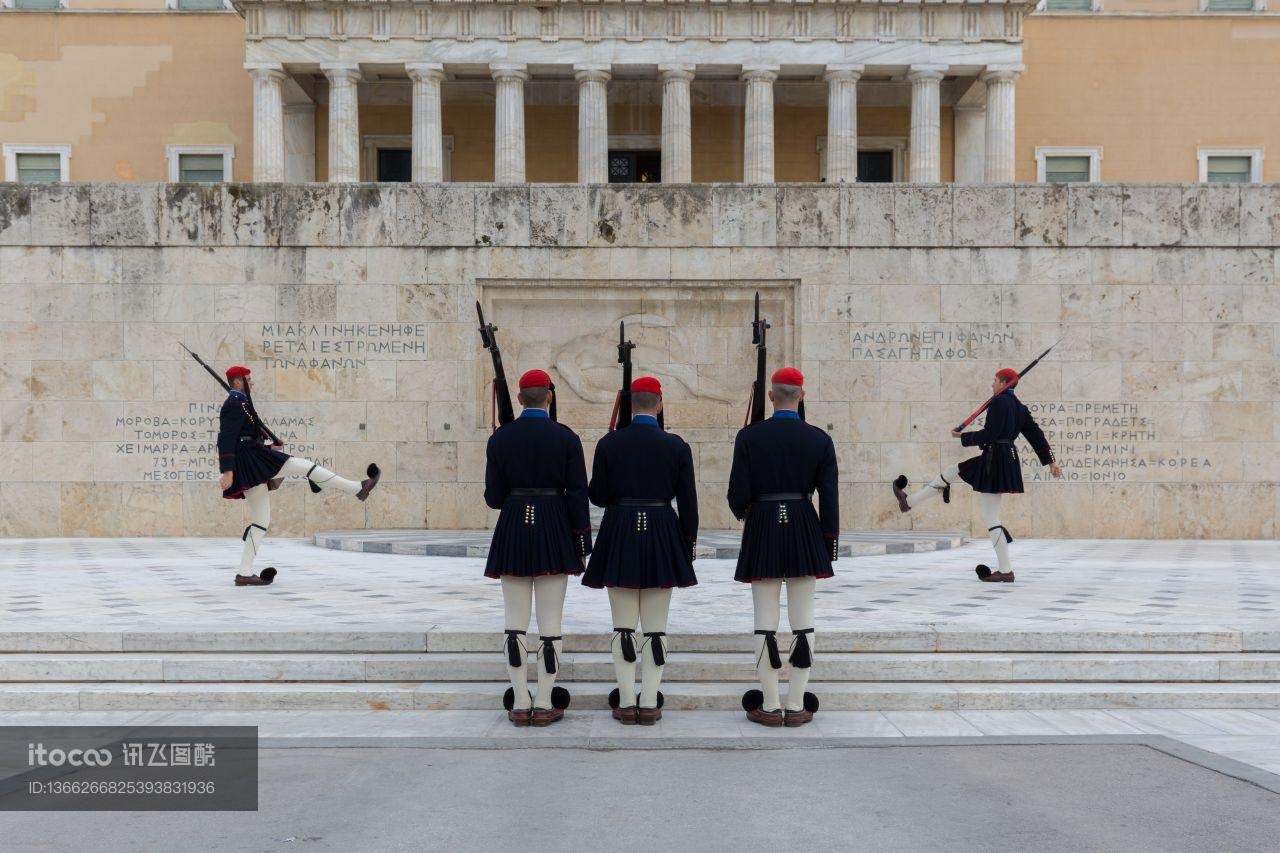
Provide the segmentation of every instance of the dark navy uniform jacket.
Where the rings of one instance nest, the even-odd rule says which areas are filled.
[[[959,436],[964,447],[979,446],[983,455],[963,461],[960,466],[960,475],[975,491],[989,493],[1023,493],[1023,483],[1018,455],[1014,440],[1021,434],[1032,447],[1042,465],[1048,465],[1054,462],[1053,452],[1043,432],[1025,405],[1020,402],[1011,388],[995,396],[986,410],[984,426],[979,430],[963,433]]]
[[[591,551],[587,480],[583,448],[579,437],[568,427],[550,419],[543,409],[526,409],[514,421],[499,428],[488,440],[484,500],[490,508],[501,510],[485,574],[491,577],[506,575],[531,576],[556,573],[580,573],[580,560]],[[555,490],[555,495],[520,495],[520,490]]]
[[[834,443],[826,432],[801,420],[795,411],[777,410],[772,417],[743,428],[736,436],[727,500],[735,517],[746,522],[736,578],[743,581],[803,576],[828,577],[833,574],[831,566],[838,545],[839,529],[838,465]],[[816,513],[810,497],[816,492],[819,506]],[[806,496],[801,498],[770,497],[789,494]]]
[[[603,436],[596,447],[589,493],[592,503],[607,509],[583,584],[593,587],[654,588],[688,587],[697,583],[692,564],[699,523],[694,466],[690,446],[676,434],[664,431],[653,416],[636,415],[628,426]],[[628,506],[624,500],[653,502],[648,506]],[[678,506],[674,511],[669,504],[673,498]]]
[[[269,481],[275,477],[288,459],[289,455],[263,445],[264,433],[249,409],[247,397],[238,391],[231,391],[221,409],[218,441],[219,473],[234,472],[232,486],[223,493],[227,499],[242,499],[244,491]]]

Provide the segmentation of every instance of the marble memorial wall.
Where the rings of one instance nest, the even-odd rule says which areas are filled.
[[[300,185],[0,184],[0,536],[232,535],[243,526],[242,505],[219,497],[215,441],[221,391],[178,345],[185,343],[219,368],[242,362],[254,368],[259,408],[291,450],[352,474],[376,459],[386,472],[379,493],[365,505],[286,484],[273,505],[272,533],[298,536],[329,527],[485,527],[494,518],[481,501],[490,368],[476,332],[475,300],[497,325],[511,379],[530,366],[549,367],[559,387],[562,419],[583,434],[588,453],[606,427],[618,378],[617,323],[636,344],[636,370],[660,376],[668,392],[668,424],[693,444],[707,527],[732,527],[723,499],[734,432],[741,424],[754,363],[749,331],[752,295],[760,291],[770,322],[770,368],[795,360],[807,375],[809,420],[833,432],[839,450],[845,527],[982,530],[967,488],[913,517],[900,517],[886,484],[901,471],[917,483],[967,454],[946,433],[983,399],[994,368],[1023,365],[1051,343],[1058,346],[1019,389],[1054,442],[1067,477],[1050,483],[1022,443],[1028,493],[1005,511],[1015,537],[1274,537],[1280,478],[1280,268],[1280,187],[1268,185],[685,186]]]

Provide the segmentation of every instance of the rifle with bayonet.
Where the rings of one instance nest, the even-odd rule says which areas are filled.
[[[1021,371],[1018,375],[1018,379],[1008,386],[1010,388],[1015,387],[1053,348],[1057,346],[1057,342],[1042,353]],[[969,425],[987,409],[996,396],[992,396],[961,423],[956,429],[957,432],[962,430]]]
[[[274,445],[283,445],[282,441],[273,433],[258,414],[253,403],[249,387],[246,380],[244,391],[246,399],[247,408],[256,425],[264,436]],[[227,381],[204,361],[201,357],[184,344],[180,343],[183,349],[215,379],[225,392],[230,393],[232,389]]]
[[[483,348],[489,351],[493,363],[494,375],[491,386],[492,392],[491,426],[494,430],[513,421],[515,416],[511,398],[499,347],[496,338],[497,325],[486,323],[480,301],[476,301],[476,309],[479,321],[479,330]]]
[[[751,324],[752,336],[752,345],[756,347],[756,374],[751,389],[747,416],[744,420],[744,426],[756,423],[765,419],[766,380],[767,360],[767,331],[772,325],[761,315],[760,294],[756,292],[754,302],[754,318]],[[801,419],[806,418],[803,400],[798,405],[798,413]]]
[[[631,353],[636,348],[634,343],[625,338],[625,321],[619,321],[618,361],[622,366],[622,376],[621,385],[615,400],[614,408],[610,418],[609,431],[626,427],[631,423],[632,415],[631,387],[633,370]]]

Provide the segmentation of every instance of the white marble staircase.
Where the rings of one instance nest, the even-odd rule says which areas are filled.
[[[0,632],[0,711],[484,710],[497,708],[506,685],[505,664],[495,634],[475,632],[356,631],[193,631]],[[821,633],[812,689],[828,710],[1014,710],[1110,708],[1280,709],[1280,631],[1097,629],[1038,631],[956,631],[911,629]],[[673,635],[663,690],[669,709],[733,710],[754,679],[749,634]],[[574,709],[602,709],[613,686],[607,634],[567,635],[560,682],[572,692]],[[784,651],[790,637],[779,636]]]

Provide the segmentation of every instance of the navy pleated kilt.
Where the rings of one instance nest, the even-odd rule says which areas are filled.
[[[566,510],[564,497],[560,495],[526,496],[507,496],[495,527],[484,574],[488,578],[515,577],[533,577],[557,574],[580,574],[583,570]]]
[[[746,515],[735,579],[742,582],[800,577],[829,578],[834,574],[828,543],[823,535],[816,510],[808,499],[764,501],[752,504]],[[779,509],[786,507],[785,515]]]
[[[959,463],[959,476],[978,493],[1024,493],[1024,487],[1017,447],[1011,443],[996,443],[984,446],[982,454]]]
[[[677,513],[668,505],[659,507],[612,506],[607,508],[582,583],[591,588],[611,587],[629,589],[689,587],[697,584],[690,554],[690,547],[683,538]]]
[[[275,478],[290,456],[282,452],[273,449],[255,440],[239,442],[232,469],[233,479],[231,487],[223,492],[223,497],[229,499],[243,499],[245,491]]]

